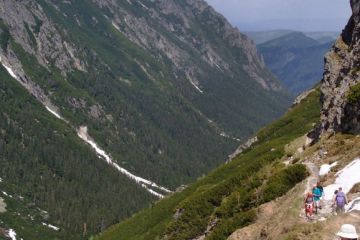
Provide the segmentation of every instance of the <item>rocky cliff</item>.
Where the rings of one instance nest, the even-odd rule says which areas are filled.
[[[323,106],[321,112],[321,125],[322,131],[332,132],[333,131],[345,131],[350,132],[359,131],[359,115],[358,111],[359,102],[356,96],[356,86],[360,81],[360,11],[360,1],[352,0],[351,3],[353,14],[344,30],[329,53],[325,56],[325,66],[324,77],[322,81],[321,88],[322,95],[321,99]]]

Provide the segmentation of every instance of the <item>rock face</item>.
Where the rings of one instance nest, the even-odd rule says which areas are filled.
[[[356,0],[351,0],[351,5],[353,12],[353,14],[344,30],[329,53],[325,56],[325,69],[324,76],[321,87],[322,96],[321,100],[323,105],[321,112],[321,132],[346,131],[348,132],[359,131],[359,125],[357,119],[359,115],[358,107],[348,102],[348,96],[351,87],[357,85],[360,81],[359,71],[360,63],[360,2]]]

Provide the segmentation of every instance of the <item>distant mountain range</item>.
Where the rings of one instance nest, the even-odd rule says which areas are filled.
[[[277,31],[261,32],[246,32],[257,44],[258,50],[262,54],[267,65],[289,90],[292,94],[296,95],[312,87],[321,80],[322,76],[323,63],[324,56],[333,44],[338,33],[334,32],[311,32],[305,33],[288,30],[275,30]]]
[[[289,34],[298,32],[299,31],[281,29],[280,30],[266,31],[251,31],[243,32],[252,39],[257,44],[261,44],[266,42]],[[333,41],[338,37],[340,33],[335,31],[325,31],[321,32],[301,32],[304,34],[308,37],[313,39],[319,42],[324,43],[331,41]]]
[[[261,44],[266,42],[283,36],[291,33],[295,31],[289,30],[274,30],[272,31],[253,31],[245,32],[245,34],[249,36],[255,43],[256,44]]]

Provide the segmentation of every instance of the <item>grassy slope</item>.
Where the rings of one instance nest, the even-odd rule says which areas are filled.
[[[259,142],[254,146],[228,164],[223,165],[205,177],[192,184],[184,191],[173,195],[159,202],[150,208],[142,211],[131,218],[111,228],[95,239],[102,240],[120,239],[133,240],[159,239],[166,232],[171,239],[180,239],[184,231],[197,233],[204,229],[203,220],[207,221],[215,217],[220,219],[219,227],[215,229],[214,234],[208,239],[224,239],[224,236],[239,227],[235,222],[226,222],[239,216],[239,212],[233,212],[240,206],[232,206],[234,195],[240,195],[240,199],[245,194],[243,184],[250,183],[250,192],[252,184],[258,188],[260,184],[255,181],[269,179],[269,183],[259,187],[262,194],[272,192],[271,184],[275,174],[284,171],[282,165],[277,162],[284,154],[284,145],[301,136],[311,129],[314,123],[319,121],[319,91],[315,91],[300,104],[294,107],[282,118],[258,132]],[[173,217],[175,211],[183,207],[185,211],[176,221]],[[262,195],[257,203],[272,200]],[[203,214],[197,223],[192,220]],[[244,201],[238,199],[238,202],[246,203],[248,199]],[[280,178],[281,183],[286,182]]]

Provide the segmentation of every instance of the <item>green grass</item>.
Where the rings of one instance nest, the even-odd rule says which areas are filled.
[[[347,99],[350,104],[357,104],[360,99],[360,84],[356,84],[356,85],[351,87],[348,94]]]
[[[205,177],[192,184],[185,191],[173,195],[159,202],[150,208],[146,209],[118,225],[112,227],[95,239],[100,240],[124,239],[129,240],[142,240],[159,239],[165,235],[170,239],[189,239],[201,235],[210,221],[216,219],[218,223],[208,239],[224,239],[235,229],[246,225],[254,221],[253,210],[259,205],[282,195],[300,181],[306,177],[306,169],[300,165],[294,165],[288,168],[277,161],[285,154],[284,148],[286,144],[308,132],[312,128],[313,124],[319,122],[319,90],[311,94],[300,104],[291,109],[279,120],[259,131],[258,135],[259,141],[255,146],[237,157],[231,162],[221,166]],[[173,216],[178,210],[181,214],[177,218]],[[256,196],[256,189],[260,190],[260,196]]]

